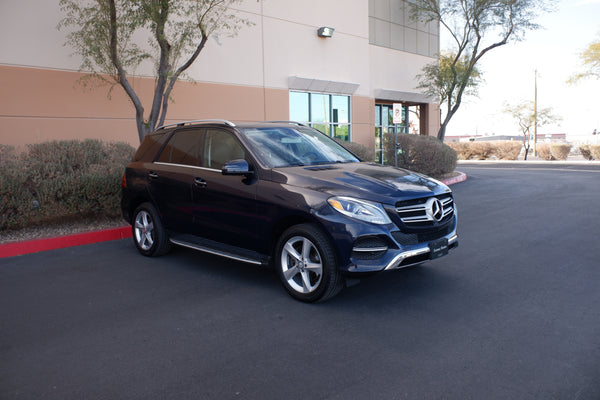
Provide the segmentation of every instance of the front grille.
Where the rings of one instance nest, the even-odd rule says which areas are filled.
[[[423,227],[446,223],[454,216],[454,204],[452,194],[446,194],[437,196],[399,202],[396,205],[396,211],[402,222],[407,226]]]

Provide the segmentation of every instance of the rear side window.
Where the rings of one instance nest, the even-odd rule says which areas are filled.
[[[159,150],[162,145],[168,136],[164,133],[155,134],[155,133],[146,135],[135,154],[132,161],[151,161]]]
[[[160,162],[184,165],[199,166],[200,162],[199,160],[202,134],[200,130],[193,129],[191,130],[179,130],[175,132],[161,153],[157,161]]]

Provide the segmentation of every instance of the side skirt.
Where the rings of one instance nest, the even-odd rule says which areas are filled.
[[[196,237],[192,235],[178,235],[170,238],[170,242],[176,245],[193,249],[199,251],[251,264],[267,266],[270,262],[270,257],[263,254],[235,246],[224,244],[206,239]]]

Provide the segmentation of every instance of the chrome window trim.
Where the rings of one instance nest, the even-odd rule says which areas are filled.
[[[153,164],[169,166],[173,166],[184,167],[189,168],[215,172],[215,171],[220,173],[221,171],[222,170],[211,168],[195,166],[184,164],[171,163],[161,162],[154,162]]]

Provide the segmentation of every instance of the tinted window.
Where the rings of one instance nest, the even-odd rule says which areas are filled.
[[[205,167],[220,170],[226,162],[238,159],[245,159],[245,152],[239,143],[232,134],[226,131],[217,129],[207,129],[202,160],[202,166]]]
[[[175,132],[163,150],[158,160],[157,161],[161,162],[186,165],[199,166],[199,159],[201,140],[201,134],[199,130],[181,130]]]
[[[148,134],[144,139],[140,145],[133,158],[134,161],[139,161],[143,159],[148,161],[152,160],[166,139],[167,135],[163,133],[157,134]]]

